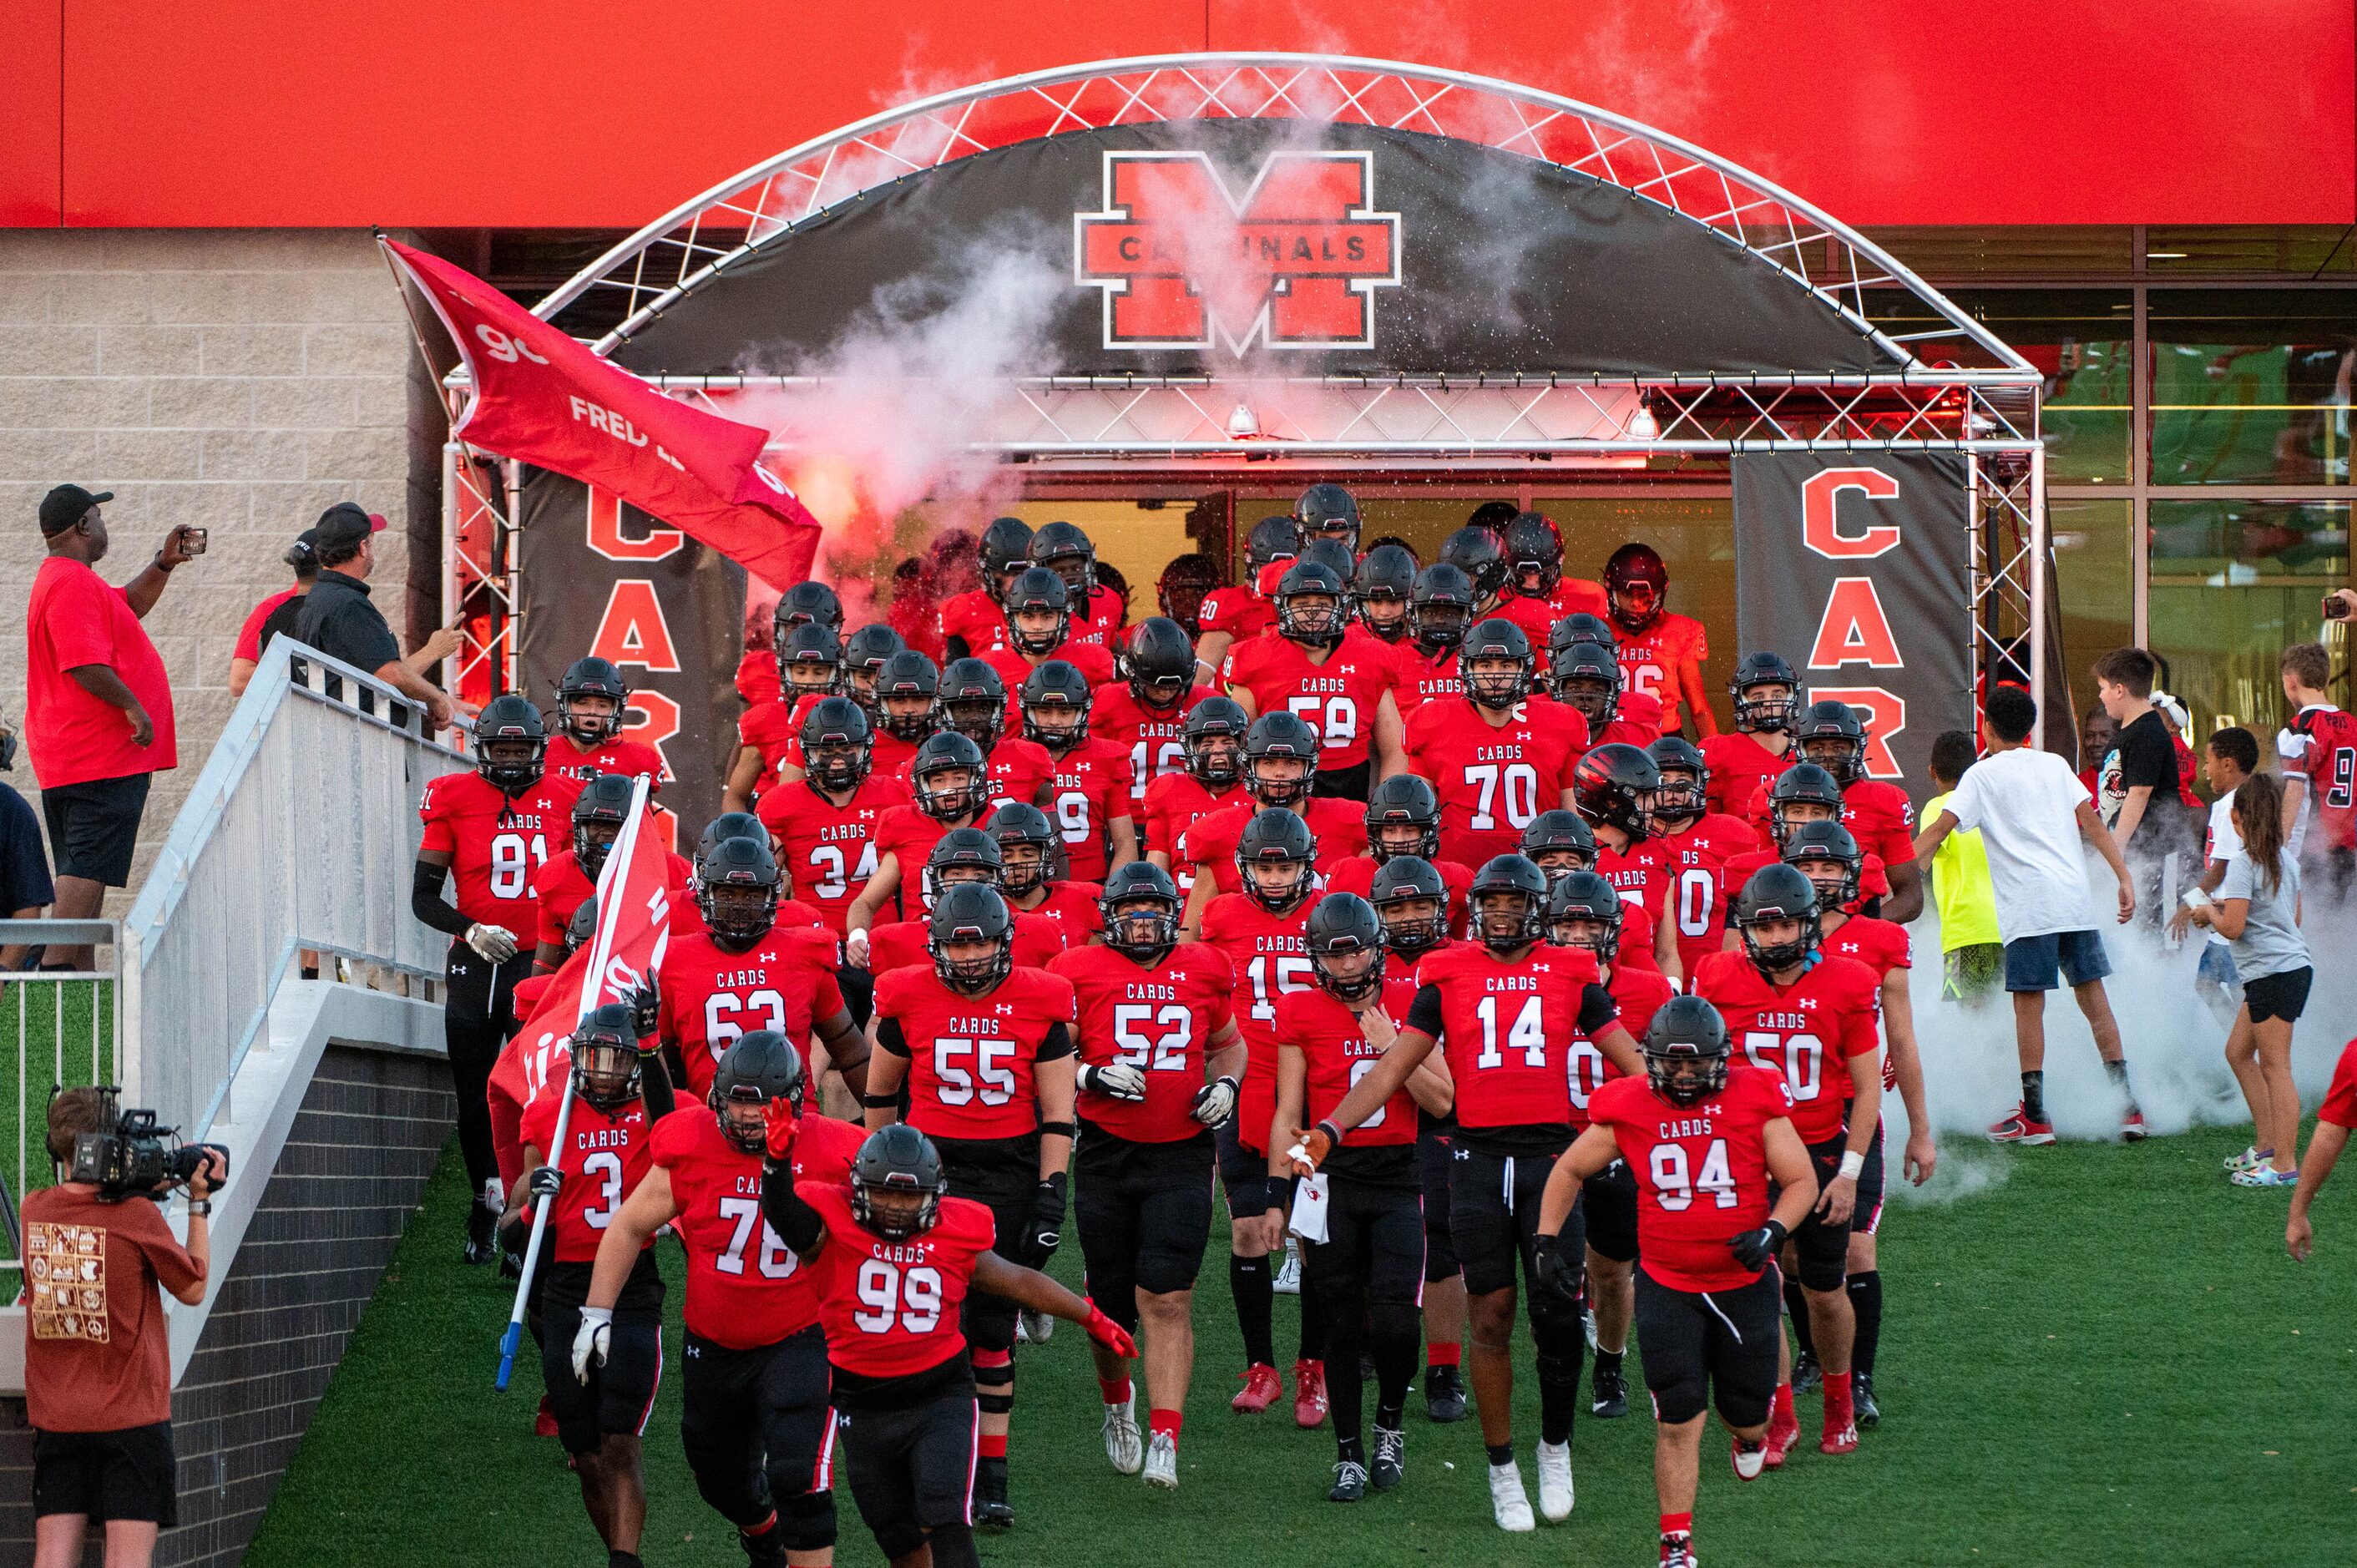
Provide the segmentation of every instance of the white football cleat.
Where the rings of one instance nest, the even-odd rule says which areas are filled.
[[[1575,1507],[1575,1493],[1569,1444],[1550,1444],[1543,1441],[1537,1445],[1536,1456],[1539,1487],[1539,1512],[1548,1522],[1560,1522],[1569,1517]]]
[[[1535,1530],[1535,1521],[1517,1465],[1510,1461],[1503,1465],[1493,1465],[1489,1467],[1490,1487],[1495,1520],[1499,1528],[1509,1532],[1528,1532]]]
[[[1285,1254],[1274,1275],[1272,1289],[1275,1294],[1298,1294],[1300,1289],[1301,1269],[1301,1259],[1297,1241],[1288,1236]]]
[[[1044,1345],[1049,1342],[1052,1335],[1056,1320],[1052,1315],[1026,1308],[1018,1311],[1018,1337],[1024,1342]]]
[[[1144,1478],[1146,1484],[1167,1489],[1176,1489],[1178,1484],[1175,1439],[1168,1432],[1157,1432],[1152,1435],[1144,1464]]]
[[[1108,1460],[1119,1474],[1136,1475],[1144,1463],[1140,1431],[1135,1420],[1133,1397],[1117,1404],[1105,1403],[1102,1434]]]

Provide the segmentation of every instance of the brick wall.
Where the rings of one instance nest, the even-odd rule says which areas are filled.
[[[440,1155],[455,1117],[447,1069],[436,1058],[332,1047],[325,1054],[173,1403],[182,1524],[161,1539],[156,1563],[233,1568],[250,1541]],[[0,1400],[0,1563],[30,1560],[31,1437],[21,1400]]]
[[[134,887],[228,715],[227,665],[237,628],[253,604],[291,581],[279,553],[328,503],[348,498],[388,517],[371,586],[398,636],[405,628],[411,343],[398,295],[370,236],[357,231],[0,231],[0,711],[21,722],[24,678],[23,607],[43,552],[35,515],[39,495],[59,481],[117,493],[107,510],[113,548],[100,572],[118,584],[136,574],[175,523],[210,528],[210,553],[178,572],[146,623],[173,680],[181,768],[155,781]],[[20,764],[9,781],[33,796],[30,768]]]

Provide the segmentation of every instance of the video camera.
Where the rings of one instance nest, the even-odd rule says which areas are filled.
[[[87,1132],[77,1135],[68,1180],[95,1185],[100,1201],[115,1202],[133,1197],[160,1198],[187,1185],[202,1165],[208,1151],[221,1155],[225,1180],[228,1151],[220,1144],[180,1143],[176,1129],[158,1126],[152,1109],[116,1110],[119,1089],[99,1090],[114,1124],[112,1131]]]

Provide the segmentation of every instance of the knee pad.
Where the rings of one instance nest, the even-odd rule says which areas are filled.
[[[1531,1294],[1528,1311],[1534,1342],[1542,1358],[1552,1349],[1559,1349],[1564,1340],[1584,1341],[1584,1321],[1581,1308],[1546,1292],[1534,1290]]]
[[[872,1529],[878,1546],[888,1562],[895,1562],[911,1554],[926,1544],[927,1535],[922,1528],[910,1521],[897,1520],[888,1524],[877,1524]]]
[[[1799,1281],[1804,1291],[1825,1294],[1837,1293],[1843,1289],[1846,1277],[1846,1243],[1842,1251],[1827,1257],[1803,1255],[1798,1271]]]
[[[926,1538],[931,1546],[933,1568],[980,1568],[980,1561],[970,1526],[960,1524],[934,1528]]]
[[[1658,1423],[1665,1425],[1681,1424],[1703,1414],[1706,1407],[1705,1379],[1699,1367],[1689,1371],[1684,1371],[1664,1384],[1648,1384]],[[1747,1426],[1758,1423],[1748,1421],[1740,1423]]]
[[[777,1504],[779,1539],[789,1552],[815,1552],[834,1546],[837,1537],[836,1511],[831,1489],[780,1497]]]
[[[988,1414],[1011,1413],[1015,1376],[1011,1356],[1007,1351],[978,1350],[974,1353],[974,1376],[976,1388],[976,1402],[980,1412]]]

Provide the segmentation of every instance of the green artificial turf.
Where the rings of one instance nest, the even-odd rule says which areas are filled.
[[[2357,1358],[2357,1191],[2330,1191],[2319,1205],[2318,1261],[2294,1264],[2280,1242],[2287,1193],[2231,1189],[2219,1169],[2243,1135],[2218,1129],[2134,1146],[2077,1144],[2017,1152],[1950,1143],[1936,1204],[1894,1204],[1881,1233],[1888,1309],[1878,1380],[1886,1418],[1854,1457],[1815,1454],[1816,1400],[1801,1402],[1805,1441],[1786,1470],[1747,1487],[1732,1478],[1715,1423],[1706,1440],[1696,1545],[1711,1568],[1887,1568],[1920,1564],[2307,1564],[2349,1561],[2357,1529],[2357,1429],[2348,1402]],[[1198,1368],[1175,1496],[1111,1472],[1098,1441],[1099,1398],[1079,1332],[1018,1351],[1019,1397],[1012,1448],[1016,1530],[982,1541],[986,1564],[1107,1568],[1151,1564],[1649,1564],[1655,1561],[1650,1419],[1581,1420],[1574,1443],[1579,1505],[1568,1524],[1511,1539],[1491,1525],[1477,1424],[1432,1426],[1411,1397],[1405,1486],[1351,1509],[1325,1502],[1331,1434],[1297,1431],[1284,1410],[1249,1420],[1227,1412],[1240,1357],[1217,1236],[1197,1302]],[[538,1362],[502,1397],[490,1389],[506,1291],[455,1261],[465,1187],[455,1156],[447,1157],[248,1556],[251,1566],[603,1563],[554,1441],[531,1435]],[[730,1530],[697,1497],[677,1444],[678,1380],[668,1373],[648,1441],[650,1565],[742,1563]],[[882,1562],[845,1495],[840,1494],[844,1565]],[[1537,1418],[1526,1376],[1516,1426],[1527,1481]],[[1291,1352],[1293,1304],[1279,1298],[1278,1351]],[[1079,1250],[1069,1240],[1056,1272],[1075,1279]]]
[[[73,1087],[114,1081],[111,1071],[102,1079],[98,1070],[113,1063],[112,981],[34,982],[11,978],[0,982],[0,1176],[12,1196],[51,1184],[52,1167],[45,1147],[46,1110],[53,1085]],[[0,1233],[0,1258],[15,1255],[6,1235]]]

